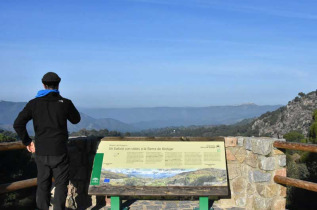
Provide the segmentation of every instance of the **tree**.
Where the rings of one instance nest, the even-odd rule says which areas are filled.
[[[300,142],[303,138],[304,140],[305,136],[299,132],[297,131],[292,131],[288,133],[283,136],[287,141],[294,142]]]
[[[311,142],[315,144],[316,142],[317,144],[317,110],[315,110],[312,115],[313,121],[312,125],[310,127],[309,138]]]

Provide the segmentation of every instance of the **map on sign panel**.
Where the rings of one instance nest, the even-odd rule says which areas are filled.
[[[225,154],[223,141],[186,142],[182,141],[101,141],[95,158],[93,171],[90,184],[95,185],[128,186],[220,186],[227,186],[227,176]]]

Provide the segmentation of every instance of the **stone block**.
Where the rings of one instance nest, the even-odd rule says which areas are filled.
[[[253,184],[249,183],[247,185],[247,195],[253,195],[255,192],[255,188]]]
[[[243,163],[246,157],[247,152],[246,151],[244,147],[241,147],[235,154],[236,159],[241,163]]]
[[[275,169],[275,157],[268,157],[260,156],[259,159],[259,168],[263,170],[270,171]]]
[[[237,141],[239,140],[235,137],[225,137],[225,147],[233,147],[237,146]]]
[[[246,203],[245,209],[248,210],[253,210],[254,208],[254,198],[253,194],[247,194]]]
[[[251,141],[252,143],[252,138],[245,138],[245,149],[248,150],[252,150],[252,144]]]
[[[105,198],[105,200],[106,206],[111,207],[111,197],[110,197],[106,195]]]
[[[234,199],[236,200],[236,205],[239,207],[245,207],[246,205],[246,198],[245,197],[242,197]]]
[[[281,150],[274,148],[273,151],[273,155],[284,155],[284,152]]]
[[[177,208],[177,206],[175,202],[170,202],[166,203],[166,208]]]
[[[263,155],[265,156],[271,153],[273,149],[273,145],[272,147],[273,142],[272,140],[266,139],[252,139],[251,143],[252,145],[252,151],[257,154]]]
[[[287,172],[286,168],[281,168],[283,169],[279,169],[275,171],[275,175],[283,176],[286,177],[287,173],[285,172]]]
[[[238,146],[242,146],[241,147],[244,145],[244,138],[242,137],[238,137]]]
[[[239,164],[228,164],[228,168],[229,178],[231,180],[237,177],[241,176],[241,165]]]
[[[246,190],[247,185],[247,181],[243,177],[239,177],[235,179],[232,182],[232,193],[235,195],[244,195]]]
[[[257,197],[254,199],[254,209],[257,210],[270,210],[272,205],[273,199],[269,198],[265,198]]]
[[[274,210],[285,210],[286,204],[286,199],[276,199],[273,204],[271,209]]]
[[[256,184],[256,189],[259,195],[260,195],[265,198],[271,198],[278,195],[279,191],[279,185],[277,184]]]
[[[248,153],[245,160],[246,164],[254,168],[258,167],[257,166],[257,162],[258,164],[257,159],[258,159],[257,155],[253,154],[255,153],[249,152]]]
[[[230,161],[233,161],[237,159],[235,157],[229,149],[226,149],[226,159]]]
[[[249,171],[248,178],[249,176],[249,181],[253,183],[263,182],[267,182],[270,181],[271,177],[271,174],[270,173],[266,173],[259,170],[251,170],[253,171]]]
[[[236,205],[236,203],[234,199],[233,198],[229,199],[221,199],[214,203],[219,207],[222,208],[226,208],[231,207]]]
[[[279,166],[284,167],[286,166],[286,155],[279,155],[278,158],[278,162]]]
[[[281,197],[286,197],[287,195],[287,188],[281,185],[279,185],[280,189],[279,194]]]

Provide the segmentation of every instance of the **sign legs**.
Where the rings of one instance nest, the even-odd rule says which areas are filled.
[[[209,210],[209,198],[207,197],[199,197],[199,210]]]
[[[120,210],[121,206],[121,200],[119,196],[111,196],[111,210]]]

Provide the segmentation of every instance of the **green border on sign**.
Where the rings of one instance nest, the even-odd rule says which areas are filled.
[[[92,172],[91,178],[90,185],[99,185],[100,183],[100,178],[102,166],[103,158],[104,154],[102,153],[96,153],[94,160],[94,162]]]

